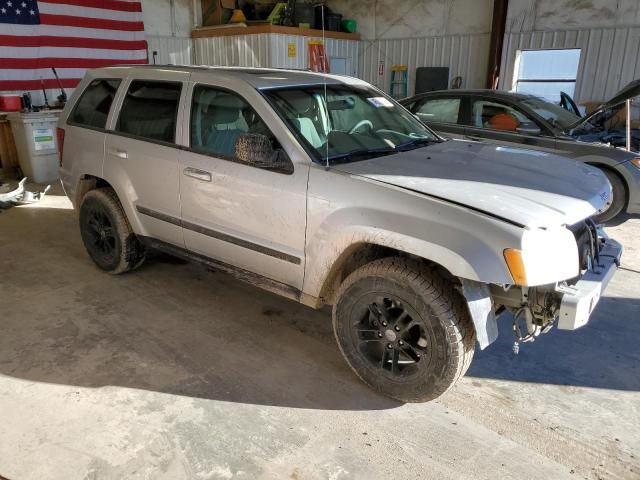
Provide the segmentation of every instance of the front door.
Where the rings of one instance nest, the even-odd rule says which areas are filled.
[[[268,126],[279,120],[257,91],[247,88],[243,96],[231,89],[231,85],[214,86],[209,83],[210,77],[202,77],[203,83],[198,83],[198,77],[194,75],[190,96],[188,147],[180,156],[180,174],[182,217],[186,249],[229,265],[299,289],[303,281],[306,219],[306,195],[309,166],[302,164],[293,164]],[[276,152],[273,163],[253,160],[238,152],[238,146],[256,145],[255,139],[264,139],[269,150]]]
[[[185,247],[180,224],[180,206],[178,165],[179,149],[175,140],[181,135],[179,110],[180,100],[189,74],[178,72],[164,72],[162,81],[149,78],[131,80],[122,99],[116,123],[106,136],[104,169],[106,177],[120,188],[136,210],[145,235],[181,247]]]

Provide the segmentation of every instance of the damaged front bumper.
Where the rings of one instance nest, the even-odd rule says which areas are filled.
[[[619,267],[623,249],[621,244],[607,237],[599,231],[601,244],[599,255],[591,269],[586,271],[576,283],[572,285],[563,284],[556,286],[556,290],[561,296],[557,328],[563,330],[574,330],[587,324],[592,313],[613,276]]]

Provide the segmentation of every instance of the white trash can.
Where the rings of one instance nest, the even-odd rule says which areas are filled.
[[[20,168],[29,181],[40,183],[52,182],[60,179],[58,170],[59,164],[56,126],[61,109],[37,113],[11,113],[6,116],[11,124],[16,146]]]

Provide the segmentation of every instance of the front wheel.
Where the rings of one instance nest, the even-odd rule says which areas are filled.
[[[375,261],[360,268],[347,277],[341,287],[333,311],[333,324],[335,336],[341,351],[353,371],[373,389],[389,397],[406,402],[420,402],[432,400],[442,395],[465,373],[473,357],[475,345],[475,331],[463,298],[446,279],[416,262],[398,258],[389,258]]]

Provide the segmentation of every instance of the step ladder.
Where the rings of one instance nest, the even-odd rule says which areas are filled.
[[[391,77],[390,90],[389,92],[392,97],[398,99],[408,97],[408,67],[405,65],[395,65],[391,67]]]
[[[314,72],[329,73],[329,65],[328,60],[325,53],[323,41],[308,41],[309,65],[309,69]]]

